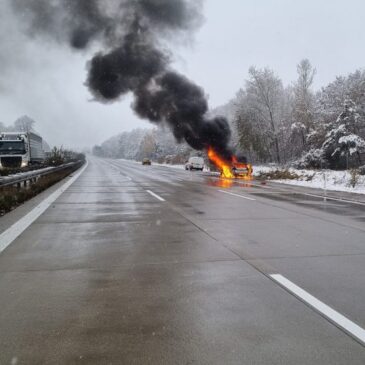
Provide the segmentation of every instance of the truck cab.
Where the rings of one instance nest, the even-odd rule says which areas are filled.
[[[0,135],[0,168],[20,168],[25,167],[32,163],[39,163],[43,162],[45,157],[43,149],[42,138],[33,132],[2,132]]]

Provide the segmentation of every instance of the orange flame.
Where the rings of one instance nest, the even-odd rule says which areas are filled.
[[[221,173],[221,177],[233,179],[231,178],[239,178],[247,180],[251,180],[252,176],[252,164],[240,163],[234,155],[231,157],[231,161],[228,161],[219,156],[213,149],[212,147],[208,147],[208,158],[217,166]],[[242,168],[247,169],[247,175],[239,176],[233,172],[233,167],[238,168]]]
[[[231,164],[223,159],[210,147],[208,149],[208,158],[219,168],[221,172],[221,176],[227,178],[234,178],[234,176],[231,170]]]

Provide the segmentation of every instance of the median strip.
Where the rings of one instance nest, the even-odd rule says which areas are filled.
[[[222,190],[217,190],[220,192],[230,195],[244,199],[248,200],[255,201],[256,199],[245,196],[238,194],[233,193]]]
[[[153,192],[149,190],[146,190],[150,195],[161,201],[165,201],[166,200]]]
[[[365,344],[365,330],[338,312],[333,309],[310,294],[283,276],[279,274],[271,274],[270,277],[287,289],[287,290],[295,295],[314,308],[353,336]]]

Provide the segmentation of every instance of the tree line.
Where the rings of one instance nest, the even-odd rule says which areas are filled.
[[[107,140],[101,144],[93,147],[92,152],[95,156],[136,160],[141,160],[144,158],[149,158],[162,163],[166,162],[178,164],[183,163],[188,159],[191,154],[197,155],[197,152],[192,150],[188,145],[184,143],[178,144],[175,140],[172,134],[167,128],[160,127],[152,129],[135,129],[128,132],[124,132]]]
[[[249,70],[249,76],[245,83],[245,88],[241,89],[231,103],[234,110],[232,124],[237,136],[236,144],[238,148],[246,152],[251,160],[258,162],[275,162],[279,164],[289,163],[300,168],[322,168],[341,169],[360,166],[365,163],[365,74],[364,70],[358,70],[347,76],[340,76],[319,91],[314,92],[312,86],[316,71],[306,58],[297,65],[298,79],[291,85],[284,87],[280,78],[269,68],[259,69],[252,66]]]
[[[24,115],[15,120],[12,125],[10,125],[6,126],[5,124],[0,121],[0,132],[19,132],[17,131],[25,132],[34,131],[34,127],[36,123],[33,119],[25,115]]]

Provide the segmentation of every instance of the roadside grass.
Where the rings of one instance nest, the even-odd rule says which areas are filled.
[[[26,201],[32,198],[69,175],[73,172],[77,170],[80,166],[73,166],[69,168],[62,171],[58,171],[45,176],[40,177],[37,181],[28,185],[24,187],[19,188],[15,186],[0,187],[0,217],[22,204]]]
[[[348,184],[349,187],[355,188],[358,184],[360,180],[360,170],[358,169],[351,169],[350,172],[350,178]]]
[[[313,169],[295,169],[291,167],[281,166],[272,166],[260,165],[258,166],[254,166],[254,177],[260,181],[273,181],[277,183],[281,183],[310,188],[323,189],[337,191],[341,191],[350,193],[365,194],[365,166],[356,169],[346,170]]]
[[[301,176],[296,173],[291,171],[288,169],[275,169],[277,170],[267,171],[263,171],[259,173],[256,177],[257,179],[262,180],[296,180],[300,178]]]

